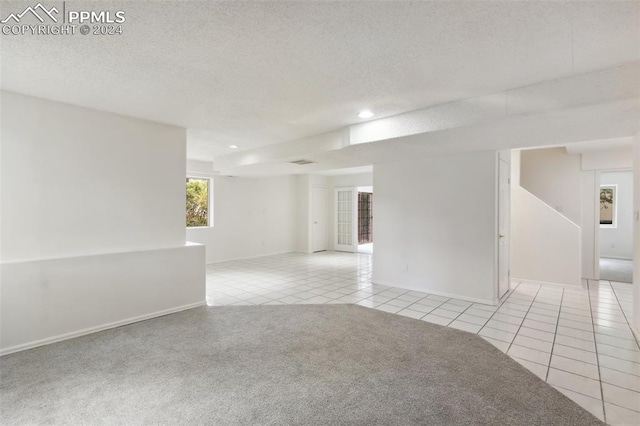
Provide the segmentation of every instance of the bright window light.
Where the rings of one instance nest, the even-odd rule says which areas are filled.
[[[210,193],[211,180],[206,178],[200,178],[186,177],[186,227],[205,227],[210,226],[210,206],[211,202]]]
[[[600,190],[600,228],[617,228],[617,185],[601,185]]]

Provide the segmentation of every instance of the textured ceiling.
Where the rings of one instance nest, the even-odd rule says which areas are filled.
[[[235,144],[247,149],[322,133],[363,121],[355,113],[365,107],[377,112],[375,119],[425,107],[613,66],[640,59],[639,2],[507,2],[489,1],[457,2],[176,2],[93,2],[67,1],[67,7],[126,11],[127,19],[122,36],[1,36],[2,69],[1,82],[3,89],[181,126],[189,128],[189,158],[207,160],[229,152],[227,145]],[[30,4],[3,1],[1,15]]]
[[[597,140],[580,142],[566,145],[566,149],[569,154],[581,154],[595,151],[612,150],[625,150],[631,153],[633,149],[633,137],[624,137],[618,138]]]

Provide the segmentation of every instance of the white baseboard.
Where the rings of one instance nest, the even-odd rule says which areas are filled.
[[[194,308],[205,305],[205,301],[199,302],[159,311],[101,325],[63,334],[2,349],[0,349],[0,356],[22,351],[82,336],[105,330],[146,320]]]
[[[632,257],[622,256],[601,255],[600,255],[600,258],[605,258],[621,260],[628,260],[632,261],[633,259]]]
[[[383,282],[376,280],[371,283],[381,285],[398,288],[404,289],[410,291],[416,291],[435,295],[444,297],[455,298],[461,300],[477,303],[485,304],[490,305],[497,305],[499,300],[490,300],[484,299],[474,298],[463,296],[457,294],[435,291],[430,290],[426,290],[422,288],[416,288],[405,286],[400,286],[396,284],[392,284]]]
[[[522,279],[514,277],[510,277],[511,281],[518,281],[523,283],[532,284],[537,284],[550,285],[566,287],[572,287],[574,288],[583,286],[580,284],[559,283],[555,282],[549,282],[534,280],[526,279]]]
[[[226,262],[243,260],[260,258],[263,257],[273,256],[292,253],[303,253],[296,251],[279,251],[281,252],[276,252],[256,255],[250,256],[238,257],[225,259],[221,259],[210,261],[207,260],[206,265],[215,264]]]

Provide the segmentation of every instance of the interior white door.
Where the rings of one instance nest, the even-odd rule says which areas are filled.
[[[499,162],[498,191],[499,189],[498,208],[498,298],[502,297],[509,289],[510,274],[509,267],[509,241],[510,219],[510,164],[501,158]]]
[[[347,188],[336,188],[335,193],[334,208],[335,212],[334,229],[334,250],[339,251],[356,252],[357,248],[357,187],[349,187]]]
[[[312,189],[312,204],[311,208],[312,214],[312,251],[315,252],[327,250],[328,242],[327,219],[327,190],[325,187],[315,186]]]

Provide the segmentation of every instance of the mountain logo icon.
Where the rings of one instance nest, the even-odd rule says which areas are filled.
[[[0,21],[0,23],[5,24],[12,20],[16,23],[19,23],[22,18],[26,15],[30,14],[34,16],[42,23],[46,22],[45,21],[44,17],[48,17],[54,22],[58,22],[57,18],[53,14],[58,14],[59,12],[57,8],[53,7],[50,9],[48,9],[40,3],[33,7],[29,6],[22,12],[17,14],[13,13],[9,14],[4,20]]]

